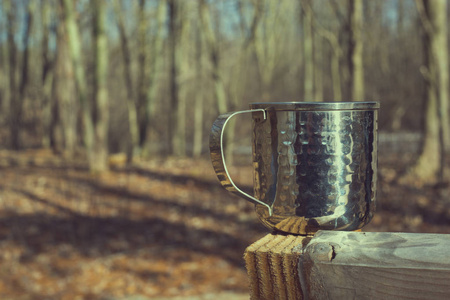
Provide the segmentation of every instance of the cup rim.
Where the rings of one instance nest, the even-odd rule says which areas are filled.
[[[253,109],[278,110],[286,110],[309,111],[325,111],[332,110],[330,111],[341,110],[378,110],[380,107],[380,103],[377,101],[360,101],[356,102],[260,102],[250,103],[250,108]]]

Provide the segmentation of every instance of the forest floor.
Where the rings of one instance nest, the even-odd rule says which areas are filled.
[[[167,296],[176,299],[214,299],[247,298],[248,284],[242,256],[246,247],[268,233],[258,221],[250,203],[233,196],[221,188],[207,159],[194,160],[182,159],[158,159],[115,168],[104,175],[90,175],[85,165],[76,161],[68,161],[45,150],[32,150],[20,152],[0,151],[0,299],[162,299]],[[392,231],[438,233],[450,233],[450,201],[448,185],[442,184],[438,186],[404,185],[397,183],[398,176],[412,160],[412,155],[381,155],[379,163],[378,208],[374,218],[364,231]],[[250,167],[233,167],[230,171],[238,184],[251,190],[252,178]]]

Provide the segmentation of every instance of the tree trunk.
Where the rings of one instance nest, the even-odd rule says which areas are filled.
[[[220,71],[220,59],[219,46],[214,33],[211,27],[211,19],[208,5],[205,0],[200,0],[200,18],[204,35],[207,44],[207,48],[209,52],[210,61],[212,65],[212,78],[214,83],[214,87],[219,113],[224,113],[228,111],[228,101],[222,77]]]
[[[180,2],[177,7],[178,13],[178,39],[179,45],[176,49],[176,54],[177,64],[179,68],[179,72],[178,74],[179,78],[187,77],[190,72],[188,44],[190,41],[189,30],[190,32],[190,19],[182,12],[191,10],[189,6],[191,2],[187,1],[182,4]],[[187,123],[186,114],[188,89],[188,85],[179,80],[179,102],[177,114],[176,144],[175,154],[182,157],[186,156],[186,135]]]
[[[145,11],[145,0],[139,0],[138,23],[138,30],[137,34],[138,42],[138,68],[137,91],[137,113],[139,133],[139,142],[138,140],[139,150],[144,145],[147,134],[147,129],[148,117],[146,108],[147,96],[148,73],[147,71],[148,67],[147,44],[147,34],[148,26],[147,17]]]
[[[214,86],[214,92],[217,103],[217,106],[220,114],[226,113],[229,109],[229,101],[224,84],[220,66],[220,57],[219,44],[212,28],[211,22],[210,9],[207,2],[204,0],[200,0],[199,9],[200,20],[202,27],[202,31],[204,35],[209,58],[212,68],[211,73]],[[230,123],[225,134],[226,146],[227,144],[225,157],[226,156],[230,165],[233,159],[232,155],[234,144],[234,122],[230,122]]]
[[[7,65],[9,62],[7,47],[0,47],[0,111],[0,124],[4,124],[3,123],[7,116],[7,112],[9,109],[9,92],[8,87],[9,85]],[[0,27],[0,31],[2,30]]]
[[[8,36],[9,70],[9,106],[10,112],[8,118],[10,130],[10,144],[11,148],[15,149],[19,149],[19,138],[18,134],[19,130],[19,120],[17,119],[16,112],[19,100],[17,96],[17,83],[16,79],[17,57],[17,49],[14,37],[16,33],[15,30],[16,23],[15,20],[14,15],[16,7],[14,1],[5,1],[4,5],[5,12],[7,16],[8,22],[7,36]]]
[[[177,54],[179,53],[177,50],[179,36],[178,19],[178,2],[175,0],[168,0],[169,28],[169,46],[169,69],[170,98],[168,132],[169,130],[169,155],[176,154],[178,150],[177,131],[179,122],[178,118],[179,106],[179,85],[178,78],[179,70]]]
[[[260,78],[260,93],[262,101],[268,101],[270,94],[268,89],[273,77],[273,71],[275,63],[275,56],[273,52],[269,55],[267,47],[267,43],[272,45],[275,43],[272,36],[267,41],[262,37],[260,32],[265,30],[260,28],[260,22],[263,16],[264,7],[268,2],[259,1],[254,3],[252,20],[248,27],[246,25],[242,1],[238,0],[237,3],[239,15],[239,26],[242,38],[239,49],[239,55],[233,68],[231,78],[232,78],[228,101],[230,110],[238,109],[248,87],[248,81],[253,79],[248,78],[248,72],[246,68],[253,59],[253,54],[255,57]],[[228,123],[225,135],[227,146],[225,150],[228,165],[232,165],[234,162],[233,152],[235,147],[234,137],[235,138],[236,121],[232,120]],[[277,6],[276,2],[269,4]],[[267,23],[263,25],[271,28]]]
[[[349,13],[350,35],[349,55],[350,73],[350,97],[351,101],[364,101],[364,77],[363,54],[363,41],[362,37],[363,15],[363,0],[349,0]]]
[[[420,156],[413,166],[408,176],[413,176],[409,179],[419,179],[421,184],[428,183],[436,183],[441,172],[441,163],[442,157],[441,148],[439,140],[439,122],[437,117],[438,103],[435,87],[429,82],[427,82],[425,120],[423,144]]]
[[[75,80],[79,102],[82,110],[83,132],[84,143],[87,151],[89,166],[93,172],[95,168],[94,165],[95,156],[93,147],[94,145],[94,128],[91,116],[91,110],[87,98],[87,92],[81,48],[81,43],[78,26],[75,17],[73,9],[74,9],[74,3],[69,0],[60,0],[63,8],[64,17],[63,22],[67,32],[69,48],[75,76]]]
[[[331,75],[333,95],[333,101],[339,102],[342,101],[341,77],[340,70],[340,61],[342,57],[342,51],[341,47],[339,43],[338,35],[331,31],[325,29],[316,23],[315,25],[316,32],[323,38],[329,42],[331,49],[331,57],[330,61],[331,67]],[[331,5],[331,9],[336,10],[337,8]],[[334,14],[337,15],[337,11],[334,11]]]
[[[277,65],[277,60],[282,36],[276,34],[275,29],[280,17],[280,11],[282,11],[286,2],[269,1],[265,0],[261,0],[256,2],[254,10],[254,15],[252,24],[253,28],[251,33],[254,37],[249,41],[253,46],[255,53],[256,61],[261,81],[262,101],[270,101],[271,90],[270,91],[275,69]]]
[[[108,78],[108,42],[106,32],[106,13],[105,2],[102,0],[92,0],[94,16],[94,33],[93,37],[95,45],[95,66],[94,89],[94,109],[93,113],[94,133],[94,141],[92,157],[92,161],[90,162],[91,170],[96,173],[103,172],[108,170],[108,138],[109,108],[107,80]]]
[[[303,81],[304,85],[304,97],[303,101],[315,101],[314,96],[314,75],[313,40],[313,35],[312,31],[313,25],[313,18],[310,0],[301,0],[303,15],[303,31],[304,36],[303,40],[304,62],[304,77]]]
[[[411,172],[414,178],[420,179],[422,183],[433,183],[437,181],[442,181],[443,177],[444,161],[444,132],[443,127],[448,127],[448,120],[443,116],[447,113],[442,110],[447,109],[448,97],[448,48],[446,35],[447,17],[446,19],[447,4],[446,0],[437,0],[433,1],[421,0],[416,0],[417,6],[424,30],[424,37],[423,41],[425,58],[424,76],[426,85],[426,99],[425,122],[423,146],[421,153]]]
[[[323,63],[324,59],[323,50],[323,42],[322,38],[315,35],[313,39],[314,39],[314,50],[315,54],[314,65],[314,101],[323,101]]]
[[[199,91],[195,94],[194,115],[194,126],[193,149],[193,157],[200,157],[202,152],[203,144],[203,89],[204,85],[203,82],[202,61],[202,57],[204,52],[202,51],[201,28],[199,22],[197,22],[196,35],[196,69],[197,87],[197,91]]]
[[[26,28],[25,33],[23,37],[23,51],[20,80],[18,93],[18,97],[14,103],[11,107],[11,116],[13,120],[16,120],[12,123],[11,134],[13,138],[12,142],[13,149],[18,150],[21,148],[20,134],[22,121],[23,110],[23,106],[27,95],[26,91],[29,83],[29,55],[30,51],[29,44],[31,28],[32,28],[34,8],[34,1],[30,1],[27,6],[27,11],[25,20],[26,24]]]
[[[25,18],[26,27],[23,37],[23,52],[19,86],[17,91],[12,91],[15,87],[15,78],[12,82],[14,83],[11,87],[11,95],[15,95],[13,100],[12,98],[10,102],[10,131],[11,145],[12,149],[17,150],[21,148],[20,134],[21,128],[23,109],[23,104],[25,101],[26,91],[29,81],[29,42],[33,19],[34,5],[35,1],[30,1],[27,6],[27,10]],[[15,36],[9,36],[10,52],[17,50],[17,48],[13,40]],[[10,76],[15,77],[15,57],[11,63]],[[13,24],[12,16],[8,16],[8,23]],[[11,30],[8,34],[15,35],[12,31],[12,25],[9,26]],[[8,12],[12,13],[13,9]]]
[[[138,153],[139,143],[139,130],[137,112],[132,79],[131,70],[131,56],[128,39],[123,18],[121,6],[119,0],[114,1],[114,8],[118,26],[120,37],[122,54],[124,63],[123,67],[125,84],[127,93],[127,99],[126,99],[128,114],[128,123],[130,136],[130,140],[127,151],[127,161],[130,163],[135,155]],[[145,37],[145,24],[140,24],[139,27],[140,28],[139,32],[141,33],[141,26],[144,26],[143,33]],[[140,13],[143,14],[142,7],[143,0],[141,2],[140,9]],[[141,55],[145,55],[145,51],[139,54]],[[144,45],[140,45],[140,47],[146,47],[144,42]],[[144,68],[146,66],[140,66],[140,69]],[[141,69],[140,73],[141,77],[143,72]],[[141,80],[139,84],[143,84]],[[144,17],[139,19],[145,19]],[[144,58],[144,64],[145,62],[145,56]],[[145,39],[142,41],[145,42]]]
[[[3,1],[3,11],[6,16],[8,23],[6,24],[4,23],[0,24],[1,27],[0,30],[7,33],[8,41],[6,45],[2,45],[1,49],[0,66],[0,86],[1,114],[1,118],[2,124],[8,122],[8,115],[10,104],[10,63],[11,65],[9,49],[10,48],[9,41],[9,32],[10,28],[13,24],[9,22],[11,6],[8,1]]]
[[[162,53],[164,42],[164,30],[166,19],[166,10],[167,6],[165,1],[159,1],[157,11],[157,25],[156,32],[150,46],[149,67],[150,71],[148,75],[147,91],[145,107],[147,119],[146,127],[145,131],[146,135],[140,138],[145,138],[141,142],[141,155],[144,157],[148,157],[150,153],[149,152],[151,142],[151,135],[153,130],[155,110],[158,88],[157,83],[160,65],[163,60],[158,58],[162,55]]]
[[[43,30],[42,45],[42,74],[41,80],[42,86],[42,124],[43,130],[42,145],[45,147],[50,147],[51,125],[50,127],[51,122],[52,88],[53,78],[56,56],[52,59],[50,55],[49,46],[51,19],[52,21],[51,9],[49,1],[43,0],[41,3],[41,22]],[[70,64],[70,56],[67,54],[66,59]],[[59,42],[59,38],[57,35],[57,43]],[[59,26],[63,28],[65,26]],[[65,42],[67,45],[67,40]],[[62,19],[60,15],[60,19]]]
[[[340,70],[340,50],[333,49],[332,53],[331,62],[331,72],[333,88],[333,95],[334,101],[338,102],[342,101],[341,79]]]
[[[67,33],[64,26],[59,26],[57,30],[57,48],[55,66],[55,76],[53,80],[52,109],[53,114],[50,118],[51,129],[52,133],[51,144],[53,149],[59,152],[64,148],[65,153],[68,157],[72,157],[75,150],[77,138],[77,120],[76,89],[75,85],[73,65],[70,59],[70,52],[68,46],[68,40]]]
[[[427,1],[427,5],[430,12],[431,22],[435,32],[435,36],[431,44],[434,57],[434,62],[436,66],[437,93],[439,106],[438,111],[438,115],[440,122],[440,138],[442,141],[444,153],[450,150],[450,134],[449,111],[449,74],[448,41],[447,28],[448,24],[447,19],[447,0],[439,0],[437,1]]]
[[[397,7],[398,14],[396,27],[397,41],[401,44],[406,44],[407,40],[405,34],[405,26],[404,22],[405,16],[404,12],[405,10],[404,0],[398,0]],[[405,104],[401,101],[395,101],[397,102],[393,110],[393,114],[391,118],[392,122],[390,127],[392,132],[397,132],[401,130],[402,120],[405,115],[406,111]],[[407,65],[406,56],[402,54],[401,58],[394,61],[394,68],[397,70],[404,70]],[[409,82],[405,81],[405,76],[395,76],[396,78],[395,82],[400,92],[404,90],[409,84]]]
[[[203,49],[202,28],[202,24],[200,20],[197,20],[195,24],[196,24],[195,45],[195,75],[197,79],[197,91],[199,91],[195,94],[194,113],[194,121],[193,152],[193,157],[197,158],[201,156],[203,147],[203,129],[204,99],[204,95],[203,91],[205,86],[203,82],[204,82],[203,73],[203,59],[205,52]]]

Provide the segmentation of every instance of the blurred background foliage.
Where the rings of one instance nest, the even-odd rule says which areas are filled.
[[[423,132],[427,98],[428,59],[426,49],[431,43],[424,25],[438,19],[428,7],[427,1],[399,0],[371,1],[328,0],[304,1],[237,0],[215,1],[202,0],[132,1],[2,0],[0,15],[0,89],[2,136],[2,147],[16,149],[48,147],[70,156],[83,153],[98,165],[91,168],[106,169],[107,153],[127,153],[129,162],[133,158],[171,155],[197,157],[207,152],[208,134],[211,123],[219,113],[247,108],[250,102],[275,101],[381,101],[379,129],[384,132]],[[236,143],[243,144],[242,138],[250,135],[248,127],[238,126],[231,129],[228,138],[230,152]],[[439,49],[446,49],[447,30],[443,28],[445,39]],[[432,1],[440,4],[447,15],[446,1]]]
[[[239,292],[246,299],[247,285],[242,256],[244,248],[268,232],[257,221],[251,204],[232,198],[217,182],[208,158],[208,138],[211,125],[217,116],[228,111],[247,109],[250,102],[329,101],[380,101],[379,125],[378,212],[364,231],[450,232],[450,197],[447,153],[450,143],[448,109],[448,4],[445,0],[136,0],[0,0],[0,206],[0,299],[124,299],[136,295],[144,299],[166,296],[208,294],[210,298],[220,299],[216,292]],[[227,162],[238,185],[252,192],[250,126],[249,118],[239,118],[227,128]],[[223,299],[238,298],[235,294],[225,294]]]

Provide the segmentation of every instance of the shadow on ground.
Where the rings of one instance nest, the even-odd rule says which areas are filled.
[[[193,295],[223,292],[246,292],[248,287],[242,255],[246,247],[269,232],[257,221],[252,205],[231,195],[221,188],[207,161],[188,161],[178,164],[139,165],[115,169],[103,176],[92,176],[84,166],[49,157],[39,160],[9,154],[5,160],[0,152],[0,169],[2,176],[0,187],[0,260],[4,269],[0,270],[0,284],[9,288],[0,294],[2,298],[19,299],[72,299],[76,296],[92,299],[119,299],[128,295],[143,295],[151,298],[173,296],[187,297]],[[393,162],[382,163],[378,193],[378,209],[373,220],[366,229],[372,231],[434,232],[450,233],[450,204],[444,200],[446,189],[433,187],[417,188],[399,184],[389,178]],[[251,194],[251,186],[240,183]]]

